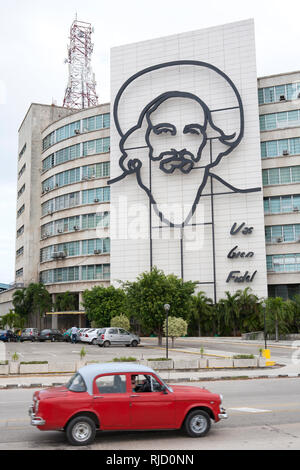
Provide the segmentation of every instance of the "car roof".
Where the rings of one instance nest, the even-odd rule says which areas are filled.
[[[147,372],[154,373],[154,370],[148,367],[139,364],[127,363],[103,363],[91,364],[83,367],[78,370],[78,372],[83,378],[86,384],[88,393],[92,395],[93,393],[92,386],[94,378],[98,375],[105,373],[127,373],[129,372],[135,374],[143,373]]]

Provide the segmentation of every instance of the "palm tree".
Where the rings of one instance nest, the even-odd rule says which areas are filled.
[[[297,333],[299,333],[300,329],[300,295],[298,294],[296,294],[292,299],[292,303],[294,315],[294,328],[295,328]]]
[[[232,330],[235,337],[239,326],[240,310],[240,306],[238,301],[240,294],[239,292],[234,293],[233,295],[228,291],[225,292],[226,298],[224,299],[220,299],[218,307],[218,314],[221,320],[223,320],[226,327],[232,332]]]
[[[58,294],[56,297],[55,307],[55,311],[71,311],[75,310],[76,306],[76,301],[75,294],[73,294],[68,291],[66,291],[66,292],[62,294]]]
[[[19,289],[14,292],[12,301],[15,313],[19,315],[23,318],[27,318],[30,312],[30,307],[27,296],[26,295],[26,290],[24,287],[23,289]]]
[[[203,291],[199,291],[196,295],[192,297],[192,317],[196,320],[198,328],[198,337],[202,336],[202,326],[205,331],[211,330],[214,312],[213,307],[213,303],[212,299],[207,297]]]
[[[36,316],[37,327],[40,329],[41,327],[41,319],[42,315],[44,315],[47,310],[51,310],[52,304],[51,296],[45,287],[42,283],[31,283],[26,289],[26,296],[27,300],[30,305],[32,313]]]
[[[293,318],[294,309],[293,305],[291,301],[285,301],[280,297],[269,297],[266,301],[266,320],[267,330],[272,333],[275,329],[275,341],[279,341],[279,332],[285,332],[288,330],[288,326],[291,322]]]
[[[238,296],[237,301],[239,305],[240,313],[240,326],[242,331],[255,331],[260,328],[260,315],[261,307],[259,302],[259,298],[254,294],[250,292],[252,288],[248,287],[243,290],[238,290],[237,292]]]

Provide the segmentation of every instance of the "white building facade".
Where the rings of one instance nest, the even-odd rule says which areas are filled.
[[[155,266],[167,273],[173,273],[184,279],[198,282],[198,287],[216,301],[223,296],[226,290],[233,292],[248,285],[260,298],[267,296],[267,284],[263,200],[257,91],[257,80],[253,21],[245,21],[237,23],[135,44],[113,49],[111,56],[111,83],[114,125],[111,130],[111,280],[134,280],[138,274]]]

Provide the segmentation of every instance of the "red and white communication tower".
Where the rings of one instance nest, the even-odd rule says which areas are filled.
[[[67,108],[82,109],[98,105],[98,97],[96,93],[96,86],[95,77],[91,67],[91,57],[93,50],[93,45],[91,41],[91,37],[93,30],[90,23],[79,21],[76,19],[72,24],[70,30],[70,44],[68,47],[68,58],[64,61],[69,64],[69,79],[64,98],[63,106]]]

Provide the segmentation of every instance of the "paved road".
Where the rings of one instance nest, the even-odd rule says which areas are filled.
[[[119,433],[121,432],[99,433],[94,444],[88,447],[95,450],[130,450],[135,451],[140,449],[153,450],[237,449],[300,449],[300,400],[299,393],[300,379],[291,379],[246,380],[193,383],[193,386],[204,386],[211,391],[224,394],[224,406],[228,409],[229,419],[212,426],[210,434],[202,439],[194,439],[187,437],[179,431],[133,432]],[[57,432],[42,432],[30,426],[27,412],[34,390],[22,389],[18,390],[0,390],[0,450],[29,449],[55,449],[62,450],[71,448],[66,442],[64,434]]]
[[[53,343],[49,342],[40,343],[40,342],[9,343],[5,345],[7,360],[16,352],[18,353],[22,361],[46,360],[53,362],[63,357],[66,362],[79,360],[80,349],[84,348],[87,354],[85,359],[90,361],[97,360],[111,361],[116,357],[124,356],[127,357],[132,356],[138,359],[143,359],[147,357],[165,357],[165,340],[163,340],[163,347],[158,347],[157,338],[143,338],[140,346],[136,348],[118,347],[103,348],[85,343],[80,343],[74,344],[62,342]],[[264,347],[263,343],[254,343],[244,342],[240,340],[215,338],[178,338],[175,343],[175,351],[171,347],[171,340],[169,344],[170,351],[169,356],[175,359],[182,358],[182,354],[187,352],[186,359],[189,353],[199,357],[200,359],[200,348],[204,347],[204,354],[213,355],[230,356],[236,354],[250,354],[259,355],[259,349]],[[271,351],[271,358],[276,361],[286,363],[290,363],[294,350],[291,346],[269,344],[268,346]]]

